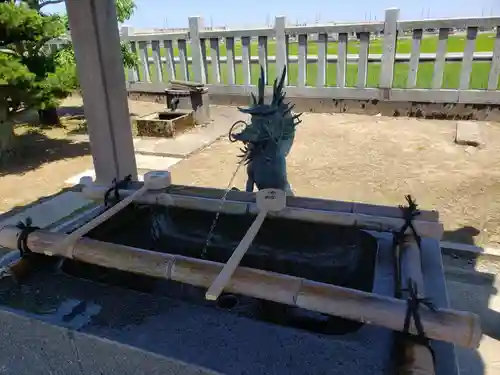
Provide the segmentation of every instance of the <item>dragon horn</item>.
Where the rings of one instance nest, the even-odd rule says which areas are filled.
[[[251,95],[253,103],[253,105],[257,105],[257,100],[253,92],[252,91]]]
[[[283,93],[283,89],[286,76],[286,66],[285,66],[282,72],[282,74],[279,82],[276,86],[278,79],[276,78],[275,82],[273,98],[273,104],[277,104],[279,105],[284,100],[285,94]]]
[[[294,121],[293,125],[296,126],[300,124],[301,122],[302,124],[302,120],[300,119],[296,120],[298,121]]]
[[[289,105],[287,109],[285,110],[285,114],[292,113],[290,112],[294,109],[295,105],[296,104],[291,104],[293,105]]]
[[[294,119],[294,120],[299,118],[303,113],[299,113],[294,115],[293,116],[292,118]]]
[[[286,65],[283,69],[282,74],[280,79],[279,88],[279,92],[281,93],[284,87],[285,80],[286,76]]]
[[[258,87],[259,93],[258,91],[259,96],[259,100],[258,104],[261,105],[265,104],[264,103],[264,99],[265,81],[265,74],[264,69],[261,65],[261,73],[259,81],[259,89]]]
[[[277,91],[277,86],[278,82],[277,77],[274,81],[273,86],[273,94],[272,105],[276,103],[278,94]]]

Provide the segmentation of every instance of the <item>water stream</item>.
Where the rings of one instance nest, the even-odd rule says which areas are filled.
[[[200,255],[201,259],[205,259],[207,250],[209,246],[211,241],[221,213],[222,208],[227,198],[227,196],[233,184],[233,182],[239,170],[244,162],[243,158],[238,164],[236,169],[233,174],[223,195],[221,199],[220,204],[217,210],[216,215],[213,221],[207,236],[207,239]]]

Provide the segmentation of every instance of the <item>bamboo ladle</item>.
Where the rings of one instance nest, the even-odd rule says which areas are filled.
[[[256,197],[256,201],[259,212],[256,218],[253,222],[241,241],[234,251],[230,258],[224,266],[222,270],[213,282],[207,291],[205,297],[208,300],[217,300],[220,295],[229,282],[231,277],[238,266],[241,260],[249,248],[263,223],[269,211],[279,211],[286,207],[286,194],[283,190],[273,189],[264,189],[257,192]]]
[[[119,202],[108,210],[68,235],[64,240],[57,244],[55,246],[54,252],[57,253],[66,250],[71,258],[72,257],[73,249],[73,245],[83,236],[125,208],[130,204],[149,190],[157,190],[167,188],[171,183],[171,174],[167,171],[149,171],[144,176],[144,185],[139,189]]]

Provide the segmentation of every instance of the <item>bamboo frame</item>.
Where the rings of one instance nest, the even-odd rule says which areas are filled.
[[[211,285],[206,293],[205,298],[209,300],[217,300],[227,284],[245,254],[249,248],[263,223],[268,213],[282,210],[286,205],[286,192],[281,190],[271,189],[264,189],[257,192],[257,204],[260,211],[241,241],[238,245],[220,273]]]
[[[70,234],[60,243],[56,244],[56,248],[54,251],[58,253],[65,252],[72,253],[74,243],[86,234],[125,208],[135,200],[139,199],[148,189],[148,185],[145,185],[132,194],[128,196],[109,209],[90,221],[86,223]]]
[[[288,219],[349,226],[382,232],[399,230],[405,223],[404,218],[394,217],[388,217],[351,212],[345,212],[326,209],[322,209],[321,205],[317,204],[317,208],[305,208],[290,206],[287,201],[287,207],[279,212],[270,213],[268,217],[278,217]],[[167,193],[160,191],[149,191],[140,197],[136,202],[140,203],[164,205],[215,212],[221,209],[221,212],[229,214],[258,214],[258,209],[256,203],[248,200],[244,201],[228,200],[220,207],[220,199]],[[414,226],[421,237],[427,237],[440,240],[444,231],[443,225],[438,222],[415,220]],[[81,191],[87,199],[98,200],[103,199],[106,188],[94,185],[86,187]],[[120,196],[125,197],[133,194],[134,190],[120,190]],[[327,205],[329,201],[322,201]],[[410,229],[406,232],[411,233]]]
[[[401,287],[404,291],[401,297],[405,299],[408,298],[408,280],[410,279],[416,283],[419,298],[425,297],[425,288],[422,271],[421,263],[420,250],[414,236],[408,235],[401,243],[398,250],[400,262],[401,283]],[[398,375],[435,375],[435,369],[431,351],[425,346],[402,337],[402,341],[398,344],[403,345],[402,350],[404,358],[398,369]]]
[[[406,312],[406,302],[393,298],[327,284],[319,283],[296,277],[243,267],[238,267],[226,288],[230,292],[273,301],[318,312],[385,327],[397,331],[402,331]],[[223,264],[165,253],[160,253],[83,238],[74,245],[73,259],[102,266],[164,279],[168,279],[200,287],[207,288],[221,271]],[[429,338],[449,342],[466,347],[476,348],[479,344],[481,333],[479,317],[475,314],[447,309],[438,309],[435,313],[423,307],[420,312],[422,323]],[[64,239],[65,235],[46,231],[35,231],[28,236],[28,246],[33,252],[49,255],[67,256],[66,253],[57,254],[47,253],[47,249],[52,249],[54,244]],[[0,246],[15,249],[21,230],[15,227],[4,227],[0,232]],[[409,330],[413,334],[417,333],[412,323]]]

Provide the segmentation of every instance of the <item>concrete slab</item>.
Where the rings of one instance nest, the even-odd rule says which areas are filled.
[[[136,161],[138,169],[138,180],[143,181],[144,177],[144,173],[151,170],[167,170],[182,159],[178,158],[157,156],[152,155],[148,155],[136,154]],[[66,180],[65,183],[69,186],[77,185],[82,177],[89,177],[95,180],[95,172],[92,168],[83,172],[73,176]]]
[[[481,324],[483,331],[483,336],[478,350],[468,349],[457,347],[457,353],[460,366],[460,375],[500,375],[500,362],[497,355],[500,351],[500,327],[498,323],[500,318],[500,309],[498,298],[494,294],[498,288],[498,281],[494,282],[487,282],[485,277],[484,283],[475,283],[451,281],[447,282],[450,298],[451,307],[457,309],[471,311],[478,314],[481,319]]]
[[[136,153],[140,154],[162,156],[170,156],[184,158],[210,145],[218,139],[227,135],[233,123],[237,120],[247,118],[235,108],[219,107],[215,107],[211,109],[212,122],[205,126],[199,127],[170,139],[164,138],[138,138],[134,139],[134,145]]]
[[[0,222],[0,227],[8,225],[16,225],[19,221],[23,221],[29,216],[33,221],[33,225],[38,226],[42,228],[47,227],[56,222],[70,215],[75,211],[87,206],[91,206],[93,202],[86,199],[78,192],[69,191],[61,194],[53,198],[42,203],[29,208],[15,215],[8,217]]]
[[[190,155],[210,145],[220,138],[228,135],[229,130],[235,121],[249,119],[235,108],[214,106],[210,108],[212,121],[207,125],[196,127],[173,138],[141,137],[137,137],[133,139],[136,156],[137,154],[169,157],[186,158]],[[74,141],[79,142],[88,141],[88,135],[76,135],[71,137]]]
[[[141,374],[160,375],[215,375],[216,373],[199,367],[166,357],[146,352],[142,350],[76,331],[71,330],[42,322],[31,317],[0,310],[0,373],[7,375],[43,375],[47,374],[68,375],[118,374],[125,375]]]
[[[478,124],[474,122],[468,121],[461,121],[456,123],[456,134],[455,143],[460,145],[464,145],[477,147],[482,145],[482,141]]]
[[[145,170],[166,170],[177,163],[182,159],[180,158],[169,157],[149,155],[140,154],[136,154],[136,161],[138,169]]]

